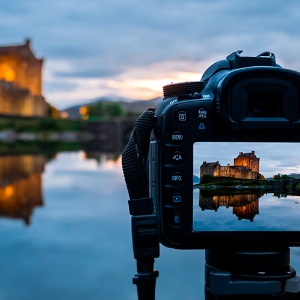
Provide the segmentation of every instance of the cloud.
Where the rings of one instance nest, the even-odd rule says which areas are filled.
[[[168,62],[184,61],[186,66],[198,67],[197,72],[203,73],[210,63],[223,59],[230,53],[239,49],[245,50],[245,55],[256,55],[266,50],[272,51],[277,55],[278,63],[288,68],[300,69],[299,56],[299,19],[300,3],[296,1],[283,2],[278,0],[273,1],[269,0],[263,2],[256,0],[247,2],[222,0],[206,1],[196,1],[192,0],[182,1],[156,0],[150,1],[126,0],[122,1],[112,0],[91,0],[83,2],[78,0],[63,0],[55,3],[49,0],[27,1],[16,0],[12,2],[8,0],[2,0],[0,4],[0,43],[20,43],[27,37],[32,37],[34,53],[49,60],[48,67],[53,62],[61,60],[73,67],[68,70],[62,70],[57,64],[55,70],[51,71],[55,78],[50,83],[46,77],[44,85],[51,101],[63,101],[54,97],[55,80],[58,84],[57,92],[61,90],[61,80],[65,79],[77,81],[80,77],[83,81],[99,79],[100,82],[114,80],[116,76],[135,75],[134,69],[147,71],[155,65],[164,65]],[[142,86],[136,86],[137,93],[141,91]],[[90,90],[86,92],[88,98]],[[117,92],[111,89],[110,93]]]
[[[229,163],[232,167],[234,164],[234,158],[238,156],[239,152],[250,153],[251,151],[255,151],[255,155],[260,159],[260,165],[259,169],[261,174],[268,178],[279,173],[284,174],[299,173],[300,168],[299,164],[300,158],[299,143],[275,143],[266,141],[262,143],[258,142],[255,143],[251,142],[200,142],[194,144],[194,174],[198,176],[199,172],[199,168],[203,161],[210,162],[214,162],[219,161],[222,166],[225,166]]]

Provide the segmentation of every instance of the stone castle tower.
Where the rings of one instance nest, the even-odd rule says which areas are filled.
[[[19,45],[0,46],[0,114],[28,116],[46,116],[48,111],[48,106],[42,94],[42,73],[43,59],[36,58],[31,49],[30,39],[26,39],[25,44]]]
[[[252,153],[247,153],[239,152],[239,155],[235,158],[234,159],[234,166],[236,166],[245,167],[250,169],[254,172],[260,173],[259,172],[259,163],[260,159],[256,157],[255,152],[255,151],[250,152]]]
[[[43,59],[37,59],[34,55],[30,47],[30,41],[31,40],[27,39],[24,45],[8,46],[0,46],[0,78],[6,81],[10,82],[14,82],[14,84],[21,88],[29,90],[31,95],[40,96],[42,95],[42,71]]]

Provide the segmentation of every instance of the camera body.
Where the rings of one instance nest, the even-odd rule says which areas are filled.
[[[274,54],[266,52],[256,57],[242,57],[240,50],[228,56],[226,60],[220,61],[208,68],[199,82],[186,82],[164,86],[164,98],[155,111],[155,127],[152,134],[149,153],[149,182],[151,196],[154,202],[155,213],[158,217],[160,242],[166,246],[179,249],[205,249],[221,247],[256,249],[275,247],[300,245],[300,217],[300,205],[298,205],[298,178],[281,177],[282,171],[297,170],[297,157],[291,158],[297,151],[297,146],[300,141],[300,73],[280,67],[276,63]],[[271,176],[278,174],[276,181]],[[287,168],[283,170],[283,164],[288,164]],[[272,198],[264,199],[265,195]]]

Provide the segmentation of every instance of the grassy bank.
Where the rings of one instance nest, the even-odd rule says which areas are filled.
[[[0,116],[0,130],[12,130],[18,133],[27,132],[34,132],[32,133],[41,132],[56,132],[75,131],[79,131],[83,129],[83,121],[76,121],[64,119],[40,118],[21,117],[4,116]]]
[[[35,142],[27,141],[25,142],[21,141],[17,141],[12,143],[0,142],[0,155],[4,155],[33,154],[44,154],[49,157],[56,153],[64,151],[78,151],[82,149],[82,145],[76,142],[61,142],[39,141],[33,141]]]
[[[246,179],[227,177],[215,177],[208,175],[204,175],[200,184],[198,185],[203,186],[217,185],[220,186],[240,186],[238,185],[247,186],[253,186],[266,185],[270,184],[270,181],[268,181],[260,179]]]

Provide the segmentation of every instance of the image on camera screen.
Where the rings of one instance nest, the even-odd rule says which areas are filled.
[[[299,231],[300,225],[300,144],[294,143],[213,142],[196,142],[193,148],[193,227],[194,231]]]

